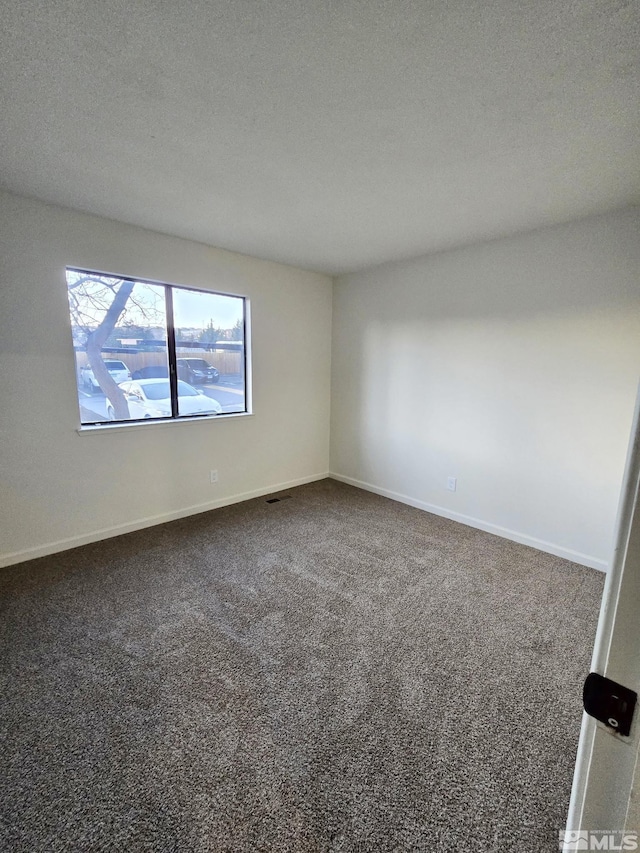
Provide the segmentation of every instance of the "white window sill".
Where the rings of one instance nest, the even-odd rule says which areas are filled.
[[[133,430],[141,428],[147,429],[151,427],[163,427],[194,423],[198,423],[250,417],[254,416],[254,412],[237,412],[220,415],[208,415],[200,417],[195,417],[156,419],[149,419],[129,423],[125,422],[82,425],[76,429],[77,433],[82,436],[101,433],[114,430]]]

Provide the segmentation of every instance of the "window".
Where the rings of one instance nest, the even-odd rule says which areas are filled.
[[[69,268],[66,273],[74,349],[81,425],[91,425],[120,422],[194,418],[247,412],[246,353],[247,310],[246,298]]]

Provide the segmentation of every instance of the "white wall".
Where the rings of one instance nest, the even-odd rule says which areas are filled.
[[[600,568],[607,567],[640,367],[640,218],[638,209],[627,210],[404,263],[391,264],[338,279],[334,288],[332,386],[331,471],[341,479]],[[447,476],[458,477],[457,492],[446,491]]]
[[[328,471],[331,315],[332,282],[329,277],[255,259],[6,194],[0,194],[0,563],[11,563],[210,506],[324,476]],[[254,416],[125,429],[80,436],[77,431],[79,419],[65,276],[67,264],[249,296],[252,316]],[[211,467],[219,470],[219,483],[213,487],[208,480]]]
[[[328,470],[331,279],[6,194],[0,194],[0,551],[1,565],[279,487],[324,476]],[[340,478],[602,568],[608,559],[640,363],[639,212],[635,209],[343,277],[334,286],[331,470]],[[247,295],[253,314],[254,417],[80,435],[64,271],[67,264]],[[445,490],[448,475],[459,477],[456,493]],[[207,472],[219,469],[220,484],[211,487]]]

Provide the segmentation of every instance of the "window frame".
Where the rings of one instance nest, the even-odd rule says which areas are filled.
[[[65,285],[68,293],[68,272],[120,280],[163,288],[165,296],[166,345],[171,401],[171,415],[159,417],[131,418],[124,420],[112,420],[79,422],[78,433],[92,433],[104,430],[133,428],[181,423],[189,423],[252,416],[250,334],[250,300],[246,295],[219,291],[191,285],[176,284],[153,279],[96,270],[74,265],[65,265]],[[176,341],[175,332],[173,294],[174,290],[199,293],[242,300],[242,354],[241,363],[243,378],[243,398],[244,410],[209,414],[180,414],[178,410],[178,382]],[[76,386],[79,391],[77,376],[77,349],[75,343],[73,347]],[[70,313],[69,315],[73,333],[73,322]],[[200,353],[196,357],[204,358],[204,354]],[[82,417],[79,404],[78,413]]]

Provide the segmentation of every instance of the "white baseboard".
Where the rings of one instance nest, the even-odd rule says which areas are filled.
[[[120,535],[211,510],[327,478],[330,475],[326,472],[308,476],[250,491],[164,513],[143,518],[48,543],[11,553],[0,554],[0,568],[67,550]]]
[[[533,548],[606,573],[608,569],[608,563],[604,560],[557,545],[520,532],[511,530],[507,528],[456,512],[446,508],[415,499],[409,496],[386,489],[331,471],[328,476],[333,479],[391,499],[434,514]]]

